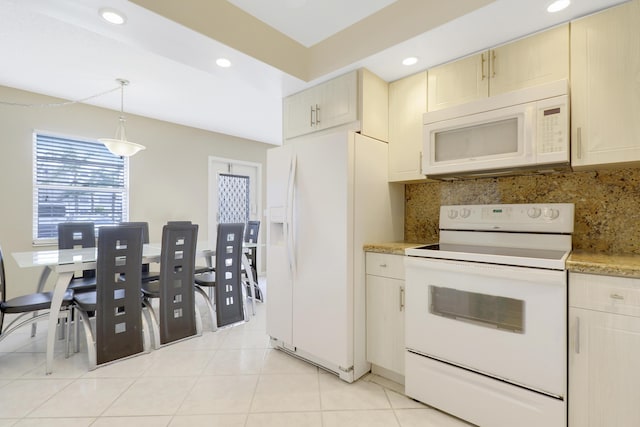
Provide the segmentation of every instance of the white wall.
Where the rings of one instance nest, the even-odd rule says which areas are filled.
[[[130,158],[130,221],[149,221],[151,241],[160,242],[162,226],[169,220],[190,220],[199,225],[199,239],[207,240],[208,234],[207,208],[208,204],[208,157],[213,156],[265,164],[268,145],[258,142],[131,115],[127,115],[127,139],[145,145],[147,149]],[[12,252],[33,250],[32,241],[32,168],[33,130],[48,131],[58,134],[88,138],[111,137],[115,135],[119,112],[86,105],[76,104],[70,106],[51,108],[24,108],[0,105],[0,244],[4,254],[9,297],[33,291],[40,271],[19,269],[11,256]],[[41,95],[0,86],[0,101],[35,104],[55,102],[59,100]],[[177,100],[175,108],[188,108]]]

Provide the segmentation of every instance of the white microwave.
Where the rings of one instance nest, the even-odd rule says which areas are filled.
[[[424,113],[422,173],[429,178],[448,179],[516,174],[524,171],[545,172],[569,168],[570,161],[568,84],[565,79],[546,84],[498,95],[442,110]]]

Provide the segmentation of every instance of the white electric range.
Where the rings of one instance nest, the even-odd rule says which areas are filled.
[[[574,204],[502,204],[487,205],[443,206],[440,211],[440,239],[439,244],[407,249],[406,253],[406,355],[405,392],[409,396],[481,426],[500,427],[566,427],[567,353],[567,275],[564,263],[570,252],[574,220]]]

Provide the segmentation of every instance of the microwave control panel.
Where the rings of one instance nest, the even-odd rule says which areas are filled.
[[[567,95],[537,102],[537,126],[538,154],[567,153],[568,157],[568,149],[569,145],[568,140],[568,99]]]

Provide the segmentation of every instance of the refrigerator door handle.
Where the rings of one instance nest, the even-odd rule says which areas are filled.
[[[292,279],[295,275],[296,271],[295,244],[295,215],[294,211],[295,203],[295,188],[296,176],[297,158],[295,154],[293,154],[291,160],[289,179],[289,184],[287,202],[287,237],[286,235],[288,257],[289,259],[290,272]]]

